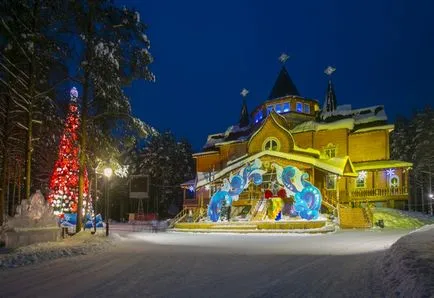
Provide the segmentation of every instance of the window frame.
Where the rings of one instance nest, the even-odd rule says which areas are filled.
[[[325,180],[326,178],[325,185],[326,190],[336,190],[337,188],[337,175],[333,174],[327,174]],[[334,181],[332,187],[334,188],[329,188],[329,181]]]
[[[303,113],[303,103],[301,102],[296,102],[296,112],[301,113]],[[300,110],[299,108],[300,106]]]
[[[262,145],[262,151],[267,151],[265,150],[274,151],[280,151],[281,145],[279,140],[275,137],[267,137],[269,138],[265,139]],[[271,145],[273,141],[274,142],[276,143],[276,150],[270,149],[266,149],[268,143],[271,143]],[[274,146],[270,147],[273,148],[273,147]]]

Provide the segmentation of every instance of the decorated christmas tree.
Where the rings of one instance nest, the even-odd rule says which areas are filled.
[[[50,182],[50,193],[48,199],[54,210],[55,214],[73,213],[77,213],[77,206],[79,183],[79,144],[78,133],[80,122],[77,102],[78,94],[77,90],[74,86],[69,93],[71,97],[63,133],[60,141],[59,148],[58,158],[55,164],[53,173]],[[84,198],[84,206],[86,206],[86,200],[88,192],[88,187],[89,183],[87,173],[85,173]]]

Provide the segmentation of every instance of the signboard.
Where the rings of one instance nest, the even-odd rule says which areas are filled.
[[[149,198],[149,176],[147,175],[135,175],[131,177],[130,182],[130,187],[129,196],[130,198],[139,199],[145,199]]]

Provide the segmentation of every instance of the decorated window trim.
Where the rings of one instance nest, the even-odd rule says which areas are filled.
[[[266,150],[275,151],[280,151],[281,145],[279,140],[275,137],[269,137],[263,142],[262,146],[262,150],[264,151]],[[269,144],[271,145],[271,149],[267,149],[267,145]],[[275,142],[276,149],[273,149],[273,142]]]
[[[332,158],[337,156],[338,146],[332,143],[330,143],[326,145],[324,148],[324,155],[328,158]]]

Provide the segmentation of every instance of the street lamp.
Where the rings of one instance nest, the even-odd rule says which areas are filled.
[[[106,236],[110,235],[109,234],[109,220],[108,222],[109,214],[109,184],[110,178],[113,172],[114,171],[110,168],[108,167],[104,169],[104,175],[106,178],[105,189],[106,187]]]

